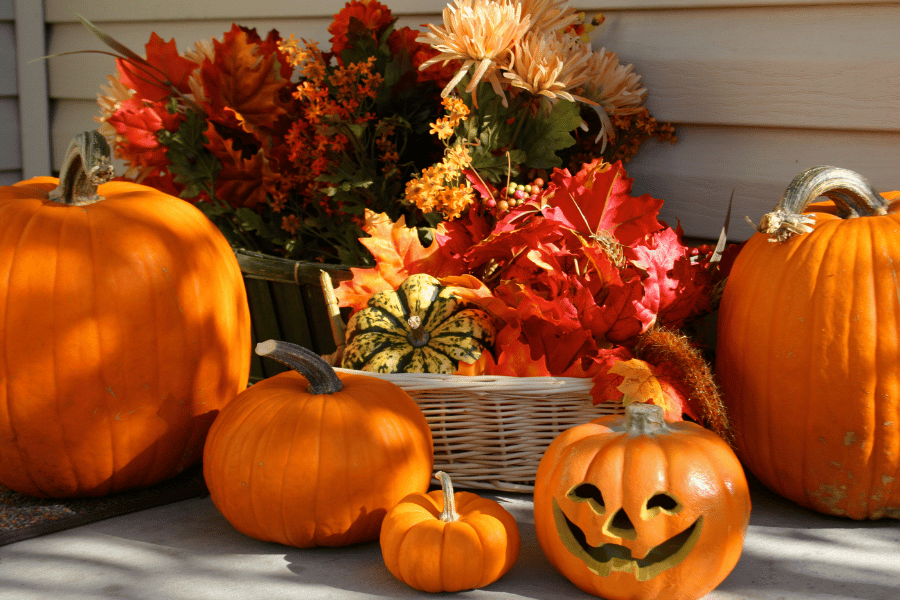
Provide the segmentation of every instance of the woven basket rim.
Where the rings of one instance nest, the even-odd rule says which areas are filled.
[[[565,388],[568,392],[585,389],[589,390],[593,385],[593,380],[589,378],[549,376],[536,376],[530,377],[491,375],[464,375],[421,373],[379,373],[334,367],[335,372],[366,375],[406,384],[419,384],[440,387],[446,386],[461,387],[477,387],[492,386],[513,387],[517,389],[538,388],[546,390],[548,386],[559,389]]]

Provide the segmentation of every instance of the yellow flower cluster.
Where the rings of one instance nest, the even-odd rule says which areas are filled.
[[[457,218],[474,201],[475,196],[463,173],[471,164],[471,157],[468,149],[462,141],[451,146],[445,142],[453,135],[455,128],[467,118],[470,110],[460,98],[446,97],[441,101],[448,115],[431,124],[431,132],[446,144],[443,161],[424,169],[420,175],[412,178],[406,185],[406,199],[417,206],[424,212],[441,212],[448,221]]]

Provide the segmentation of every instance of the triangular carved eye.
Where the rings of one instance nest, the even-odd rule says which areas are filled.
[[[588,483],[583,483],[576,486],[567,493],[567,498],[575,502],[587,502],[591,508],[596,514],[601,515],[605,513],[605,506],[601,491],[595,485]]]
[[[656,516],[661,513],[672,515],[681,511],[683,507],[677,499],[670,494],[665,492],[660,492],[652,496],[647,502],[645,508],[642,512],[642,518],[645,520]]]

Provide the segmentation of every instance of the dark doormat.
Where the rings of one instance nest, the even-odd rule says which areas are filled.
[[[44,499],[25,496],[0,485],[0,546],[118,516],[179,501],[209,495],[202,474],[202,465],[195,465],[178,476],[150,487],[96,498],[61,499]]]

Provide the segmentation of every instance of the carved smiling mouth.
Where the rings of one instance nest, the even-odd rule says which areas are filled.
[[[633,558],[630,549],[619,544],[605,543],[595,547],[588,544],[584,532],[565,515],[554,497],[553,508],[557,530],[563,543],[571,553],[581,559],[590,570],[604,577],[615,571],[632,572],[638,581],[646,581],[679,564],[691,551],[699,538],[703,523],[702,515],[688,528],[651,549],[644,558],[638,559]]]

